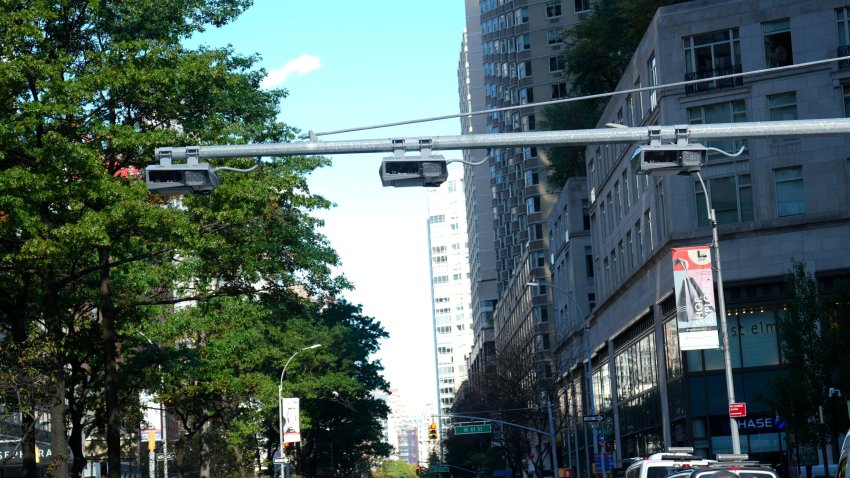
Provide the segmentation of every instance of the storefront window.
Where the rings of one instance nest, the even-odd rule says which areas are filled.
[[[648,390],[657,385],[657,368],[655,360],[656,354],[654,335],[649,334],[628,346],[618,353],[615,360],[618,388],[618,399],[624,400]]]
[[[677,377],[682,375],[682,364],[681,355],[679,351],[679,345],[676,320],[671,320],[664,323],[665,349],[665,354],[668,379]]]
[[[762,366],[779,364],[779,345],[774,315],[773,311],[751,311],[742,309],[727,316],[727,326],[730,350],[730,358],[733,368]],[[722,351],[718,349],[712,349],[701,351],[686,351],[688,360],[688,370],[693,372],[698,371],[722,370],[725,366]]]

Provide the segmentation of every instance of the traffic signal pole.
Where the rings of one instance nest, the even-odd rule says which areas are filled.
[[[589,145],[620,143],[648,143],[650,130],[660,131],[659,139],[663,141],[674,141],[678,138],[677,131],[687,127],[691,141],[745,138],[751,139],[790,136],[800,137],[813,136],[833,136],[850,134],[850,118],[826,118],[828,119],[690,125],[641,127],[620,127],[576,130],[548,131],[407,138],[401,139],[372,139],[341,141],[308,141],[302,142],[237,145],[174,146],[156,148],[156,156],[159,161],[167,160],[206,159],[248,157],[262,157],[389,152],[398,151],[484,149],[494,147]]]

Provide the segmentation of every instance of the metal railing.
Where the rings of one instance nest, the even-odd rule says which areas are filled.
[[[685,85],[686,94],[692,94],[734,87],[743,85],[743,77],[733,77],[731,78],[725,78],[713,81],[709,81]],[[715,77],[742,73],[742,65],[739,64],[731,66],[706,70],[702,70],[685,74],[685,81],[692,81],[706,79]]]

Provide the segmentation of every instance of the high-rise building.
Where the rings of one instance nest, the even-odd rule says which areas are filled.
[[[480,149],[463,150],[465,177],[464,186],[465,192],[470,269],[471,300],[473,327],[473,346],[468,362],[468,386],[474,386],[489,367],[493,367],[495,363],[495,349],[493,316],[498,299],[495,251],[493,215],[489,168],[485,151]],[[460,94],[460,111],[465,113],[485,110],[484,75],[478,0],[466,0],[467,27],[464,33],[458,67]],[[462,117],[462,134],[472,134],[486,131],[487,119],[483,114]]]
[[[467,362],[472,346],[473,335],[470,296],[469,255],[462,168],[451,168],[447,181],[438,188],[428,189],[428,229],[436,366],[438,408],[441,416],[450,411],[458,388],[467,378]]]
[[[475,373],[493,364],[492,354],[510,349],[511,353],[534,357],[534,369],[529,378],[536,388],[541,388],[557,374],[552,360],[553,336],[551,324],[534,319],[542,309],[547,316],[552,305],[546,294],[535,298],[525,292],[527,282],[533,278],[548,278],[550,269],[545,222],[558,196],[547,189],[547,159],[544,151],[534,147],[490,148],[483,152],[472,152],[466,159],[473,163],[486,159],[481,166],[468,166],[467,203],[470,235],[476,341],[471,368]],[[459,68],[461,112],[495,110],[485,115],[470,115],[463,119],[463,134],[504,133],[537,130],[544,111],[535,103],[567,97],[567,86],[563,76],[563,32],[576,24],[590,9],[590,2],[566,2],[559,0],[468,0],[466,4],[467,26]],[[492,316],[492,333],[488,327]]]

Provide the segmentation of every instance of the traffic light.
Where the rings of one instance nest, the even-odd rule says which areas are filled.
[[[683,144],[679,143],[671,144],[662,144],[658,142],[653,142],[648,145],[643,145],[637,148],[631,158],[631,166],[635,173],[655,175],[687,175],[700,170],[702,165],[705,161],[707,148],[701,144],[693,143]]]
[[[415,467],[416,475],[419,476],[421,475],[421,466],[417,464]]]
[[[437,440],[438,436],[437,427],[436,423],[432,422],[429,426],[428,431],[428,436],[429,440],[433,440],[431,441]]]

